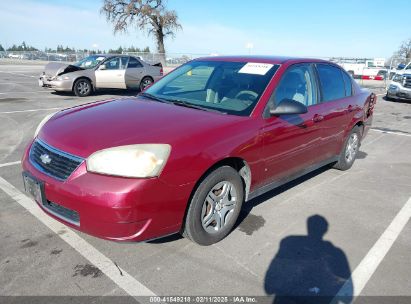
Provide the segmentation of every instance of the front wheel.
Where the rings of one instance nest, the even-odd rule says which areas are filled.
[[[73,90],[76,96],[83,97],[89,96],[91,94],[92,90],[91,82],[87,79],[83,79],[85,78],[77,80],[74,84],[73,89]]]
[[[241,209],[244,197],[244,189],[242,180],[238,172],[231,167],[227,166],[223,166],[213,171],[204,178],[195,191],[189,206],[184,227],[183,235],[199,245],[210,245],[219,241],[228,235],[235,224]]]
[[[334,168],[344,171],[351,168],[356,158],[360,146],[361,134],[359,126],[355,126],[351,131],[345,142],[344,148],[342,150],[340,154],[337,162],[334,166]]]

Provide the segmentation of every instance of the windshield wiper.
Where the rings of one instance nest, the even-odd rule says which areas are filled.
[[[168,100],[161,98],[149,93],[141,93],[138,95],[145,97],[149,98],[149,99],[165,103],[172,104],[172,102]]]
[[[198,105],[192,104],[179,99],[167,99],[167,101],[173,103],[174,105],[201,110],[204,111],[213,112],[222,114],[226,114],[227,113],[218,110],[212,109]]]

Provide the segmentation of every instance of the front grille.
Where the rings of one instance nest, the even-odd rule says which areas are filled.
[[[407,88],[411,88],[411,75],[408,75],[405,77],[404,78],[403,86]]]
[[[32,145],[29,155],[30,161],[35,167],[44,173],[50,176],[62,181],[66,180],[77,167],[82,163],[83,159],[79,157],[75,156],[59,150],[48,145],[40,140],[37,139]]]
[[[72,224],[79,226],[80,222],[79,214],[75,211],[62,206],[53,202],[47,200],[47,201],[43,203],[44,208],[45,208],[51,213],[57,217],[62,219]]]

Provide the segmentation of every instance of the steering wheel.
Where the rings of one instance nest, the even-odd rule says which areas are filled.
[[[257,99],[258,95],[256,92],[248,90],[242,90],[235,95],[235,99],[237,99],[247,101],[253,101]],[[243,98],[240,97],[243,96]]]

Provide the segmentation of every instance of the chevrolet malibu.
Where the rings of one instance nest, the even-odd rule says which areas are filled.
[[[272,57],[214,57],[193,60],[168,74],[135,98],[101,101],[66,109],[45,118],[40,124],[23,157],[23,178],[26,190],[47,214],[73,228],[101,238],[119,241],[145,241],[176,233],[180,233],[198,244],[209,245],[219,241],[229,234],[235,224],[243,204],[266,192],[320,167],[331,164],[337,169],[346,170],[352,166],[363,138],[370,128],[376,96],[368,91],[359,87],[345,71],[335,64],[321,60]]]
[[[55,62],[48,63],[38,81],[40,87],[48,88],[61,92],[71,92],[80,97],[84,97],[89,95],[98,89],[138,89],[142,90],[151,84],[162,76],[163,72],[161,64],[151,65],[133,56],[125,55],[116,55],[105,54],[101,55],[93,55],[85,58],[76,63],[70,64]]]

